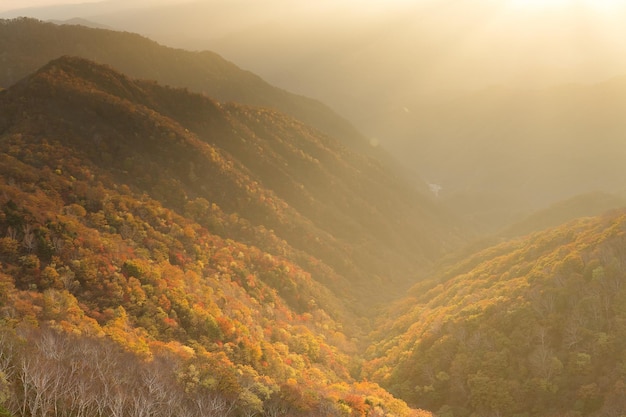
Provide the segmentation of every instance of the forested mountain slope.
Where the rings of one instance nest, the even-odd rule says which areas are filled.
[[[271,110],[216,102],[206,97],[129,78],[105,66],[78,58],[62,57],[0,93],[0,319],[2,323],[0,366],[0,403],[15,416],[37,416],[52,408],[65,415],[142,415],[156,403],[162,415],[309,415],[313,416],[418,415],[373,383],[356,381],[360,364],[359,347],[368,321],[359,316],[407,285],[416,271],[462,240],[434,205],[370,159],[346,149],[335,140],[291,118]],[[163,398],[163,389],[174,394]]]
[[[552,416],[557,415],[618,416],[626,409],[626,309],[626,211],[618,211],[599,217],[582,219],[487,249],[449,268],[431,280],[415,286],[409,296],[390,310],[388,316],[378,324],[374,337],[380,340],[369,349],[369,363],[365,365],[365,375],[411,403],[434,411],[441,416],[498,415]]]
[[[291,115],[362,150],[368,150],[368,142],[345,120],[321,102],[285,91],[269,84],[253,73],[243,70],[215,53],[209,51],[195,52],[165,47],[136,34],[74,25],[57,25],[28,18],[19,18],[10,20],[0,20],[0,45],[2,68],[0,72],[0,86],[6,88],[50,61],[64,55],[78,56],[111,66],[129,76],[157,81],[161,84],[177,87],[184,87],[222,101],[231,101],[274,108]]]
[[[133,81],[110,69],[78,58],[61,58],[5,92],[7,105],[2,114],[5,133],[27,134],[72,148],[120,182],[133,186],[180,213],[186,213],[224,237],[230,237],[211,216],[213,203],[237,224],[239,217],[250,229],[263,227],[293,249],[316,257],[342,276],[333,280],[332,274],[320,273],[318,278],[340,287],[343,280],[361,289],[360,295],[380,297],[409,282],[413,273],[461,241],[453,223],[430,201],[417,193],[374,161],[348,150],[336,141],[293,119],[272,111],[232,104],[223,105],[202,96],[160,86],[150,82]],[[282,256],[283,250],[250,232],[245,241]]]

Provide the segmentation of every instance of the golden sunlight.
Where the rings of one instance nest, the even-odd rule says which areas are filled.
[[[574,6],[584,7],[588,9],[605,10],[610,10],[623,4],[623,0],[508,0],[508,3],[515,8],[526,9],[550,9]]]
[[[558,7],[566,5],[572,2],[570,0],[509,0],[510,5],[516,8],[530,8],[534,9],[539,8],[547,8]]]

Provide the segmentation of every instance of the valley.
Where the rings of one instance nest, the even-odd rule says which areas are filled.
[[[399,123],[394,127],[421,138],[405,156],[441,176],[424,179],[322,102],[282,90],[212,52],[193,52],[164,46],[133,33],[19,18],[0,21],[0,388],[0,415],[9,417],[62,416],[171,416],[484,417],[619,416],[626,408],[626,292],[626,220],[622,176],[621,108],[624,97],[619,79],[599,85],[538,92],[544,110],[524,93],[503,107],[499,91],[489,91],[472,101],[424,109],[419,127]],[[593,99],[598,105],[593,113],[581,110]],[[455,178],[456,191],[442,178]],[[485,139],[466,144],[466,137]]]

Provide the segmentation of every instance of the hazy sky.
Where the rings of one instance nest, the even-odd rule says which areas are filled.
[[[17,9],[23,9],[35,7],[41,7],[61,5],[71,5],[93,3],[114,3],[125,4],[129,6],[136,6],[155,5],[165,3],[186,3],[191,0],[0,0],[0,12]]]
[[[593,82],[626,74],[626,0],[246,0],[0,0],[0,12],[13,8],[22,8],[63,3],[98,3],[89,5],[34,12],[31,16],[47,19],[85,18],[117,29],[138,32],[161,43],[187,49],[210,49],[282,87],[336,104],[337,85],[343,85],[344,94],[363,93],[373,97],[380,93],[399,94],[427,89],[481,88],[491,85],[544,85],[582,81]],[[341,109],[345,111],[352,101],[347,97]]]
[[[57,0],[0,0],[0,11],[5,11],[15,9],[46,6],[62,3]],[[74,3],[74,4],[90,2],[89,0],[69,0],[62,2],[67,4]],[[100,0],[91,0],[91,2],[95,2]]]

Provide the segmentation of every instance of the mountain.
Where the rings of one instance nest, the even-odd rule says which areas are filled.
[[[624,357],[626,353],[626,289],[624,282],[626,259],[626,212],[618,210],[599,217],[579,219],[555,228],[539,232],[486,249],[444,269],[430,280],[416,285],[405,299],[395,304],[377,325],[374,337],[379,340],[368,351],[369,360],[364,366],[364,375],[414,405],[432,410],[441,416],[506,415],[546,416],[561,415],[607,416],[620,414],[626,407]]]
[[[86,19],[78,18],[70,18],[72,19],[60,20],[52,20],[48,21],[57,25],[78,25],[92,28],[101,29],[114,30],[111,27],[94,22]]]
[[[368,141],[351,125],[321,102],[285,91],[269,84],[253,73],[243,70],[215,53],[207,51],[193,52],[166,47],[136,34],[87,27],[83,25],[57,25],[27,18],[8,19],[0,22],[0,48],[3,52],[1,57],[3,69],[0,73],[0,86],[6,88],[50,61],[64,55],[78,56],[101,63],[110,65],[119,71],[134,77],[153,80],[169,86],[187,88],[222,101],[231,101],[274,108],[305,122],[364,151],[376,153],[381,151],[371,149]]]
[[[577,218],[586,217],[597,216],[609,211],[626,206],[626,200],[616,195],[599,192],[593,192],[575,196],[569,199],[555,203],[544,209],[533,213],[523,220],[508,227],[498,235],[506,237],[514,237],[523,235],[554,227]]]
[[[370,158],[354,152],[319,131],[274,110],[217,102],[203,95],[130,78],[106,66],[75,57],[62,56],[0,93],[0,319],[1,323],[0,404],[16,416],[37,415],[52,407],[73,415],[141,414],[157,406],[163,415],[300,415],[304,416],[375,415],[428,415],[410,408],[375,384],[357,379],[364,336],[375,309],[408,286],[417,273],[464,239],[438,207]],[[55,384],[40,385],[42,379]]]
[[[624,96],[623,81],[608,79],[624,72],[624,44],[614,41],[624,26],[602,13],[590,12],[594,5],[561,5],[572,13],[552,13],[549,20],[541,20],[531,7],[514,13],[501,13],[508,5],[486,1],[470,5],[460,2],[393,3],[370,2],[357,8],[330,1],[317,2],[313,5],[277,0],[263,2],[208,0],[129,9],[124,2],[106,1],[64,9],[31,11],[35,15],[84,16],[109,25],[146,34],[166,44],[189,48],[209,48],[285,88],[313,95],[334,107],[427,181],[441,187],[440,200],[483,233],[494,233],[553,203],[585,192],[621,193],[622,161],[624,154],[619,134],[623,129]],[[531,36],[525,36],[527,24],[534,28]]]
[[[462,232],[432,201],[414,192],[411,187],[372,160],[350,151],[334,140],[293,119],[269,110],[217,103],[205,97],[147,82],[133,81],[105,67],[91,65],[80,59],[65,58],[47,65],[43,71],[10,89],[6,97],[35,97],[26,114],[37,114],[39,119],[20,117],[20,108],[4,113],[5,122],[22,132],[45,134],[63,121],[67,125],[57,127],[75,133],[67,137],[97,164],[116,173],[119,180],[136,186],[173,208],[183,211],[191,201],[204,199],[219,206],[228,214],[236,213],[254,226],[265,226],[294,247],[322,259],[367,294],[383,296],[408,283],[415,272],[462,242]],[[62,106],[54,102],[62,97],[73,98]],[[376,277],[378,284],[372,288],[373,283],[363,277]],[[210,146],[212,150],[196,150],[199,145]],[[161,142],[164,137],[177,140]],[[218,158],[217,149],[225,153]],[[137,137],[129,142],[124,137]]]
[[[393,125],[409,111],[412,118],[417,119],[421,110],[413,106],[414,97],[431,98],[447,93],[474,90],[501,84],[514,88],[530,88],[574,82],[596,82],[626,72],[625,47],[619,40],[625,36],[620,20],[609,19],[610,15],[623,15],[624,5],[620,2],[612,2],[610,9],[598,4],[561,3],[560,12],[486,0],[478,0],[471,3],[435,0],[426,2],[360,2],[357,8],[351,2],[326,0],[302,3],[284,0],[191,0],[183,2],[172,0],[133,1],[103,0],[103,1],[16,10],[0,14],[5,17],[30,16],[42,19],[66,19],[78,16],[123,30],[140,33],[163,44],[188,49],[209,49],[254,72],[275,85],[322,100],[357,125],[360,130],[389,144],[399,139]],[[542,18],[544,10],[550,16]]]

